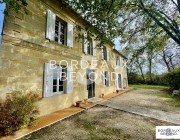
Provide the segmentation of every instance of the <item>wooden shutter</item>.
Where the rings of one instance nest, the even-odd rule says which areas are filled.
[[[116,88],[118,91],[119,87],[119,85],[118,78],[119,80],[118,75],[116,72],[116,81],[115,79],[116,84]]]
[[[110,72],[106,73],[108,74],[108,86],[110,86],[110,82],[111,78],[110,76]]]
[[[58,71],[59,79],[63,78],[62,77],[62,67],[60,66],[57,67]]]
[[[105,72],[103,70],[102,75],[102,79],[103,87],[105,87]]]
[[[44,86],[43,97],[48,97],[53,95],[53,69],[50,68],[50,64],[48,63],[46,63],[44,69]]]
[[[101,51],[101,59],[104,60],[104,48],[102,46]]]
[[[72,67],[67,67],[67,82],[66,86],[67,84],[66,91],[68,93],[72,93],[73,91],[73,79],[72,74],[73,70]]]
[[[84,53],[87,54],[88,41],[87,38],[87,33],[85,31],[84,36]]]
[[[73,25],[69,23],[67,25],[67,46],[72,48],[73,46]]]
[[[92,48],[93,52],[93,56],[96,56],[96,42],[93,38],[92,43],[92,44],[93,50]]]
[[[47,21],[46,34],[46,38],[52,41],[54,41],[55,37],[55,24],[56,16],[52,11],[48,10],[47,11]]]

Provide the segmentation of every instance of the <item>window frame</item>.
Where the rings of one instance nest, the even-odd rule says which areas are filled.
[[[58,43],[59,44],[68,46],[67,45],[67,22],[66,22],[60,18],[56,15],[55,24],[55,32],[54,41]],[[64,27],[64,45],[61,41],[61,32],[62,34],[61,30],[62,24]],[[58,21],[58,40],[56,40],[56,24]]]
[[[64,94],[65,92],[65,90],[66,80],[62,81],[63,83],[64,84],[60,85],[60,74],[59,76],[60,71],[58,71],[58,68],[61,67],[62,69],[61,78],[63,78],[63,73],[64,75],[63,71],[64,72],[66,73],[65,77],[66,75],[67,77],[67,71],[65,66],[57,66],[57,68],[53,69],[53,86],[52,84],[53,88],[52,86],[53,92],[52,90],[53,94],[57,95],[55,94]],[[57,80],[56,78],[57,82],[56,80],[56,85],[54,85],[54,71],[57,70]],[[59,91],[60,88],[58,87],[62,86],[63,88],[63,90],[61,91]],[[56,86],[56,90],[54,93],[54,86]]]

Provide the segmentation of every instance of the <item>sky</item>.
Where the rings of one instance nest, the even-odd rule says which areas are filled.
[[[0,4],[0,46],[1,44],[1,36],[3,24],[4,16],[3,12],[5,7],[5,4]]]

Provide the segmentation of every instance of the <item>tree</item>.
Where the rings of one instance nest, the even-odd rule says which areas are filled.
[[[6,5],[6,7],[4,11],[4,14],[8,15],[9,13],[9,11],[14,11],[18,13],[18,12],[20,9],[24,9],[26,13],[26,7],[28,3],[27,4],[27,0],[0,0],[0,4],[5,3]]]

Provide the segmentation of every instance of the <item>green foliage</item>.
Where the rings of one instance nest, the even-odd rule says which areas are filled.
[[[8,95],[5,101],[6,102],[1,103],[0,110],[0,135],[8,135],[13,134],[13,132],[29,126],[33,125],[36,119],[39,112],[37,108],[34,104],[38,99],[38,95],[33,93],[34,92],[30,91],[27,93],[23,93],[19,91],[14,91]]]
[[[6,8],[5,9],[4,14],[8,15],[9,11],[15,11],[17,14],[19,10],[24,9],[25,13],[26,11],[26,7],[28,3],[27,4],[27,0],[0,0],[0,4],[5,3],[6,4]]]
[[[145,82],[141,76],[136,73],[130,72],[132,73],[128,73],[128,83],[131,84],[144,84]]]
[[[178,68],[177,68],[170,72],[163,74],[162,77],[165,83],[173,90],[179,90],[180,88],[180,67]]]

